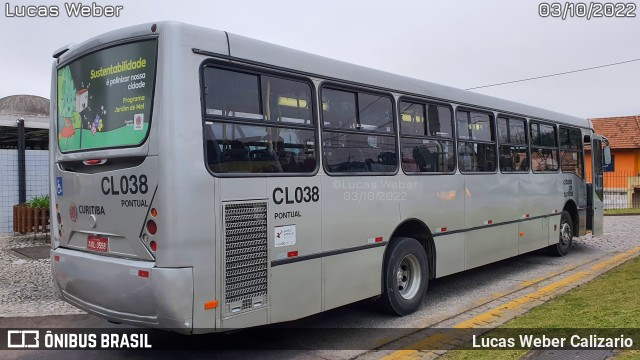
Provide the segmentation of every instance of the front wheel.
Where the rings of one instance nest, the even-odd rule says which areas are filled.
[[[429,275],[428,260],[424,249],[418,241],[412,238],[393,238],[385,256],[384,269],[384,291],[382,295],[383,304],[387,310],[398,315],[406,315],[415,311],[420,307],[427,289]]]
[[[559,234],[559,240],[556,244],[549,246],[549,254],[556,256],[564,256],[568,253],[572,243],[573,233],[573,228],[572,219],[570,215],[567,211],[563,211],[561,214]]]

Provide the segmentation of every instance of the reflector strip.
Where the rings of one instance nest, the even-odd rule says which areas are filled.
[[[60,256],[56,255],[54,257],[55,262],[56,261],[60,261]]]
[[[149,276],[149,272],[145,270],[138,270],[138,276],[141,277],[148,278]]]
[[[374,238],[370,238],[367,240],[367,244],[371,244],[383,242],[383,237],[376,237]]]
[[[297,251],[293,251],[287,252],[287,257],[297,257],[298,255],[298,251],[296,250]]]
[[[492,220],[488,220],[483,222],[485,223],[483,224],[488,225],[492,224]]]
[[[212,300],[214,301],[206,302],[204,305],[205,310],[207,310],[214,309],[218,307],[218,301],[216,300]]]

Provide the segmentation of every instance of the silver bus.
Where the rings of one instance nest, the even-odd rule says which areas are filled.
[[[82,310],[114,322],[193,333],[220,331],[294,320],[374,296],[390,312],[404,316],[422,306],[428,281],[542,248],[561,256],[569,253],[574,235],[602,235],[604,139],[593,132],[590,121],[509,101],[353,65],[228,33],[179,23],[160,22],[120,29],[59,50],[53,56],[51,117],[52,271],[59,297]],[[585,182],[585,146],[592,152],[593,185]]]

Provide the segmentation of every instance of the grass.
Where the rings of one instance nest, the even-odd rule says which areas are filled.
[[[549,329],[576,328],[588,329],[593,328],[640,328],[640,297],[637,290],[640,282],[640,256],[569,292],[549,301],[542,305],[535,308],[523,315],[509,321],[500,327],[484,335],[489,336],[500,329],[531,329],[539,334],[549,333]],[[467,359],[486,359],[490,360],[517,359],[526,354],[529,350],[471,350],[466,347],[448,352],[444,358],[448,360]],[[622,351],[618,355],[618,359],[640,359],[640,350]],[[540,329],[539,333],[534,329]]]
[[[640,208],[632,208],[630,209],[605,209],[604,211],[604,215],[629,215],[640,214]]]
[[[635,360],[640,359],[640,350],[630,350],[619,353],[615,358],[617,360]]]

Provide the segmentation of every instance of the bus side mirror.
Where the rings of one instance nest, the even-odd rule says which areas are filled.
[[[611,163],[611,151],[609,146],[605,146],[604,149],[604,164],[606,165],[610,165]]]

